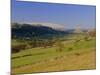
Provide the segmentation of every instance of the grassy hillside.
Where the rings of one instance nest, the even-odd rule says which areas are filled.
[[[12,73],[28,73],[39,72],[43,72],[58,71],[68,71],[72,70],[70,71],[75,70],[84,70],[95,69],[95,65],[96,67],[95,62],[95,49],[87,49],[91,51],[83,52],[78,52],[80,55],[74,54],[77,52],[73,53],[61,56],[57,58],[52,58],[44,61],[38,62],[34,64],[23,66],[16,68],[12,69]]]
[[[61,44],[54,44],[54,46],[50,47],[39,47],[23,50],[19,51],[21,52],[16,53],[12,53],[12,58],[11,56],[12,62],[12,73],[27,73],[38,72],[55,71],[73,70],[84,69],[95,69],[95,37],[89,37],[89,39],[84,39],[84,36],[82,35],[73,35],[69,36],[66,36],[60,39],[60,42]],[[57,50],[60,48],[59,46],[63,47],[61,49],[61,51]],[[63,46],[60,45],[62,44],[63,45]]]

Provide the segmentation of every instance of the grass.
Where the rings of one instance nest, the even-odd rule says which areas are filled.
[[[19,51],[21,52],[12,54],[12,61],[11,59],[12,65],[12,72],[15,73],[26,73],[39,72],[56,71],[72,70],[87,69],[95,69],[95,38],[90,38],[92,39],[88,41],[82,40],[80,41],[76,44],[73,39],[69,40],[66,40],[62,41],[64,45],[63,51],[61,52],[56,52],[56,48],[57,49],[54,45],[54,47],[46,48],[35,48]],[[68,49],[71,48],[73,49]],[[82,36],[81,38],[83,38]]]
[[[64,57],[59,57],[59,58],[55,60],[55,58],[53,61],[53,58],[49,59],[47,61],[43,61],[33,64],[24,66],[17,68],[15,68],[11,71],[18,74],[19,73],[27,73],[40,72],[44,72],[59,71],[63,71],[67,70],[65,71],[74,70],[78,70],[91,69],[95,69],[95,49],[87,49],[90,51],[84,52],[80,52],[82,51],[78,52],[80,51],[77,52],[81,54],[79,56],[74,53],[69,54],[62,56]]]

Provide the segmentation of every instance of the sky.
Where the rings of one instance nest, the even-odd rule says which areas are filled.
[[[12,0],[11,7],[11,18],[12,22],[25,23],[35,23],[33,22],[40,23],[52,23],[61,25],[65,27],[66,28],[70,29],[78,27],[83,28],[94,28],[96,24],[96,6],[85,5],[81,5],[67,4],[63,4],[51,3],[35,2],[27,2]]]

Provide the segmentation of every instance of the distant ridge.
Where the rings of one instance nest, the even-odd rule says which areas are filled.
[[[57,24],[53,23],[48,23],[38,22],[35,22],[31,23],[18,23],[22,25],[23,24],[28,24],[34,26],[46,26],[52,28],[56,30],[59,30],[64,31],[65,29],[64,25]]]
[[[61,35],[65,34],[65,32],[61,30],[57,29],[55,29],[51,27],[45,25],[45,26],[41,24],[35,24],[37,23],[33,24],[24,24],[16,23],[12,23],[11,27],[12,29],[12,37],[15,38],[13,37],[22,38],[28,38],[26,37],[31,38],[36,36],[39,37],[51,37],[57,35]]]

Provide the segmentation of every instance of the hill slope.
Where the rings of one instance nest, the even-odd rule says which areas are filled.
[[[13,23],[11,27],[12,28],[11,32],[12,30],[12,37],[15,38],[13,37],[22,38],[26,38],[39,37],[51,37],[55,35],[62,35],[66,33],[63,31],[53,29],[53,28],[41,25],[35,25],[27,24],[23,24]]]

